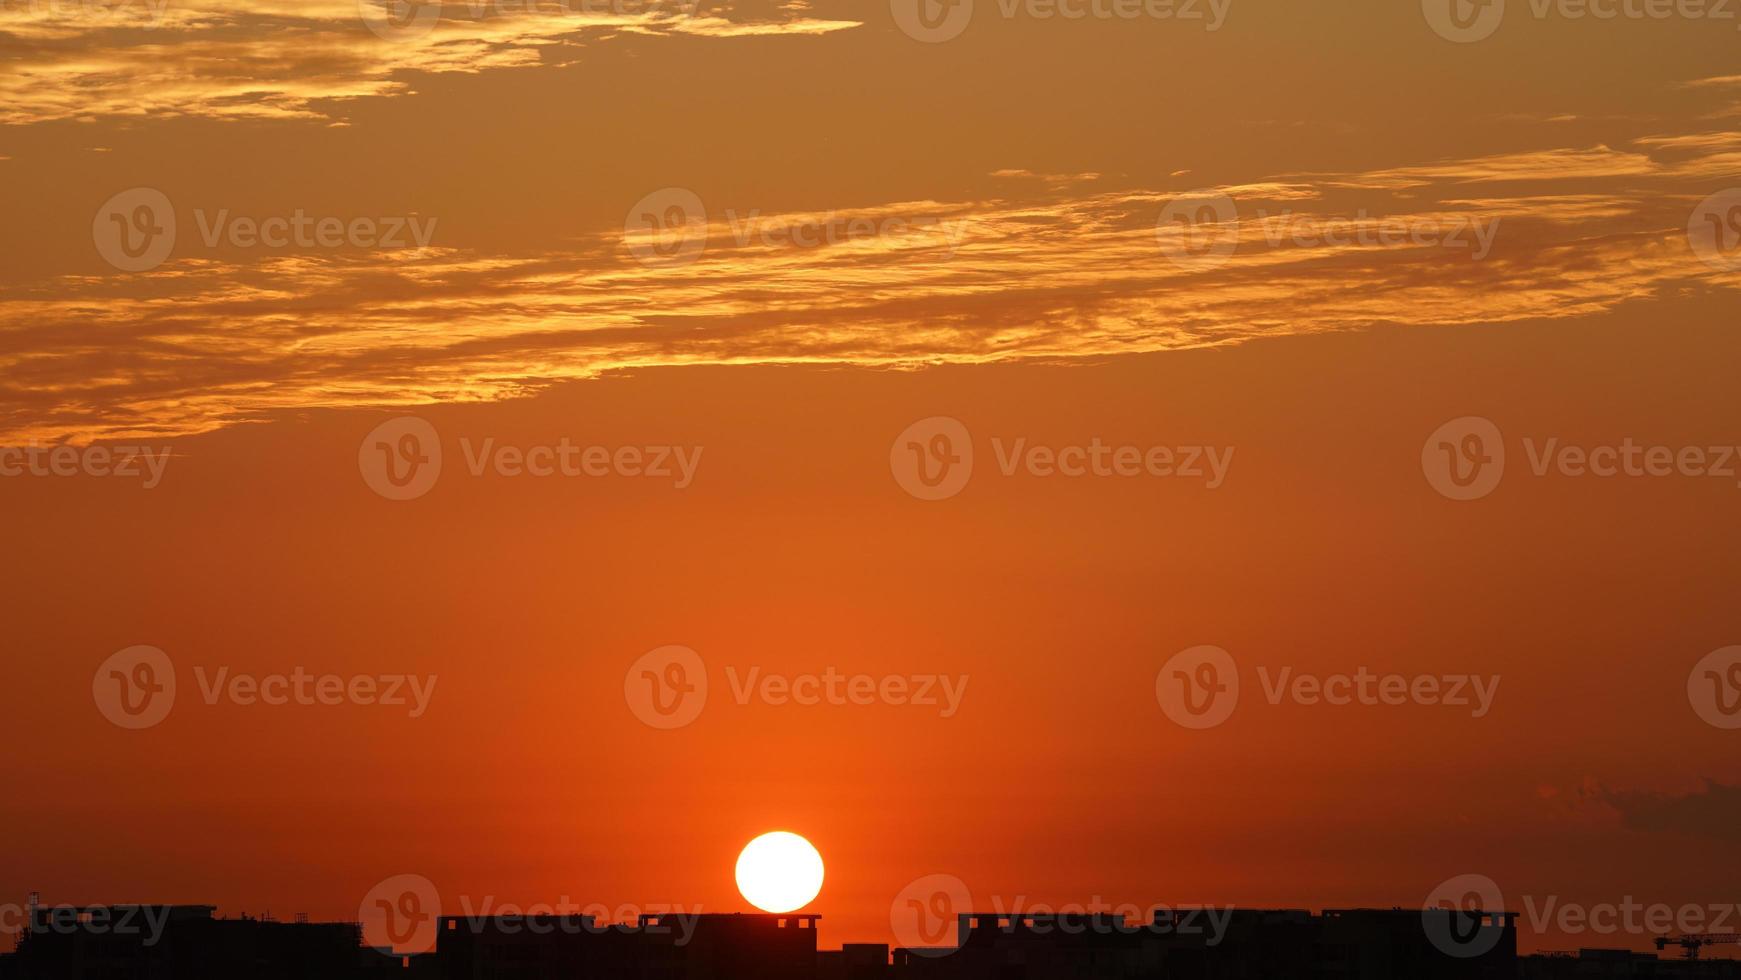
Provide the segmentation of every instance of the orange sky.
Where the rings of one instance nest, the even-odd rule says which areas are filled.
[[[1517,3],[1492,38],[1463,45],[1436,36],[1417,4],[1316,5],[1239,0],[1215,32],[1175,21],[1007,18],[985,0],[959,38],[926,44],[902,34],[887,5],[790,2],[594,18],[539,11],[447,16],[425,37],[378,39],[347,2],[136,3],[117,10],[0,5],[0,259],[0,442],[172,446],[162,481],[0,476],[11,672],[0,705],[17,738],[2,759],[0,902],[165,900],[346,919],[377,880],[412,871],[460,900],[737,908],[731,861],[757,832],[803,832],[828,860],[822,941],[891,940],[889,905],[914,878],[954,874],[984,903],[1414,904],[1448,877],[1488,874],[1510,903],[1737,903],[1736,733],[1706,724],[1687,704],[1692,665],[1741,637],[1732,609],[1741,479],[1533,476],[1525,444],[1738,446],[1734,265],[1703,260],[1688,239],[1704,201],[1741,181],[1734,23],[1538,19]],[[1265,704],[1258,669],[1499,676],[1493,709]],[[194,671],[435,675],[429,709],[203,704]],[[1232,447],[1226,482],[1002,476],[993,444]],[[469,476],[465,445],[701,446],[694,480]],[[733,704],[727,672],[966,676],[960,707]],[[202,225],[297,214],[434,222],[427,248],[207,246]],[[1172,654],[1202,643],[1227,649],[1244,672],[1241,706],[1225,726],[1188,732],[1157,705],[1155,677]],[[160,726],[125,732],[93,708],[92,674],[110,654],[139,643],[163,649],[177,666],[178,702]],[[1490,419],[1507,439],[1507,476],[1490,497],[1456,503],[1422,479],[1422,441],[1463,415]],[[891,441],[917,419],[955,417],[974,436],[975,476],[957,497],[916,501],[890,475]],[[359,475],[359,446],[377,425],[404,414],[426,419],[443,439],[444,475],[418,500],[383,500]],[[709,706],[687,728],[653,730],[624,703],[624,672],[666,643],[695,649],[709,670]],[[178,224],[172,255],[139,273],[106,262],[92,215],[133,187],[161,191]],[[1224,261],[1184,261],[1157,223],[1183,194],[1232,201]],[[692,253],[653,263],[628,222],[672,187],[703,203]],[[1333,240],[1390,222],[1410,231],[1470,227],[1471,247]],[[1548,934],[1524,947],[1646,945],[1645,937]]]

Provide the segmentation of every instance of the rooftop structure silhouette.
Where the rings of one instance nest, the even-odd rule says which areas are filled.
[[[1220,909],[1213,930],[1192,924],[1190,910],[1158,912],[1147,922],[1106,915],[967,913],[938,930],[953,933],[943,945],[906,948],[860,942],[825,951],[817,945],[817,914],[711,914],[643,916],[634,922],[608,923],[586,915],[433,916],[433,944],[415,954],[368,946],[361,924],[219,917],[213,905],[38,906],[33,900],[15,952],[0,956],[0,980],[381,980],[1025,980],[1248,980],[1322,978],[1341,980],[1547,980],[1581,977],[1741,978],[1741,961],[1675,958],[1615,949],[1519,957],[1515,912],[1381,909]]]

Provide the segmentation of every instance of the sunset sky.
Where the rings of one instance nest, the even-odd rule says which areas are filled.
[[[762,831],[801,832],[825,857],[822,942],[898,942],[890,904],[926,875],[954,876],[986,910],[1044,903],[1416,906],[1448,878],[1484,875],[1524,914],[1522,948],[1649,947],[1649,935],[1533,930],[1528,914],[1552,903],[1735,907],[1741,860],[1741,736],[1688,703],[1704,657],[1740,642],[1741,472],[1603,478],[1535,464],[1544,446],[1740,447],[1741,15],[1596,18],[1514,0],[1487,37],[1448,37],[1439,2],[1199,0],[1171,16],[1046,16],[1043,0],[976,0],[954,37],[927,36],[914,1],[453,3],[421,21],[344,0],[0,0],[0,447],[152,447],[161,477],[0,474],[11,749],[0,757],[0,903],[162,901],[348,920],[377,881],[411,872],[438,884],[445,912],[490,901],[743,911],[731,862]],[[200,679],[233,674],[435,677],[424,713],[384,705],[206,704]],[[1491,706],[1268,703],[1262,681],[1302,673],[1498,678]],[[938,677],[963,684],[958,705],[737,703],[734,685],[756,676]],[[554,447],[688,447],[689,476],[472,474],[479,447]],[[1216,448],[1222,476],[1070,477],[1004,461],[1022,447]],[[1240,703],[1225,723],[1197,731],[1172,721],[1156,688],[1174,654],[1203,644],[1225,649],[1240,668]],[[92,685],[107,657],[138,644],[163,650],[176,669],[174,710],[140,731],[112,723]],[[1450,499],[1422,464],[1443,425],[1474,416],[1504,434],[1504,479],[1477,500]],[[644,723],[632,694],[638,657],[670,644],[695,651],[710,685],[698,718],[668,730]],[[907,432],[944,417],[972,435],[972,478],[945,499],[920,499],[898,470]],[[410,416],[439,436],[441,476],[410,499],[392,499],[370,475],[376,435]],[[117,253],[142,200],[148,207],[164,256]],[[275,248],[234,223],[343,228]]]

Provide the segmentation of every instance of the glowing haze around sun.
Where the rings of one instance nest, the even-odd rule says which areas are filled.
[[[751,841],[742,851],[736,864],[736,879],[741,895],[755,907],[768,913],[787,913],[803,908],[816,898],[822,886],[825,871],[821,855],[804,837],[788,832],[778,831],[764,834]]]

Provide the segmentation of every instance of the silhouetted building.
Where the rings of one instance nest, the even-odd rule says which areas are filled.
[[[1670,959],[1651,954],[1623,950],[1581,949],[1574,953],[1557,953],[1525,957],[1520,961],[1519,980],[1599,980],[1603,978],[1656,978],[1663,980],[1735,980],[1741,977],[1741,961]]]
[[[957,948],[948,952],[933,950],[896,950],[893,974],[899,977],[1016,980],[1045,977],[1064,980],[1158,976],[1154,949],[1143,946],[1144,926],[1127,924],[1122,917],[1093,914],[1021,915],[978,913],[958,916]]]
[[[727,980],[743,976],[776,980],[813,980],[818,966],[815,915],[676,915],[643,916],[635,923],[600,923],[589,916],[442,917],[438,922],[435,954],[443,980],[594,980]]]
[[[218,918],[214,906],[135,905],[39,907],[33,899],[16,953],[0,956],[0,980],[1582,980],[1586,978],[1656,978],[1660,980],[1741,980],[1741,961],[1668,959],[1646,953],[1606,950],[1518,957],[1515,913],[1352,909],[1189,909],[1156,913],[1148,923],[1099,914],[971,914],[958,917],[956,946],[944,949],[893,949],[881,944],[847,944],[837,951],[817,949],[817,915],[670,914],[614,924],[579,915],[440,917],[433,952],[413,957],[365,947],[358,924]]]
[[[890,948],[884,944],[844,944],[841,950],[820,951],[816,974],[817,980],[884,980],[890,975]]]
[[[218,919],[213,906],[130,905],[38,907],[33,901],[17,950],[4,967],[8,980],[300,980],[304,978],[357,976],[371,953],[362,947],[359,926],[349,923],[287,923],[255,918]]]
[[[1515,913],[1331,909],[1317,915],[1303,910],[1177,910],[1157,914],[1151,923],[1128,923],[1119,917],[1095,915],[1013,915],[975,914],[960,916],[957,948],[951,951],[896,950],[893,975],[921,980],[1099,980],[1221,980],[1227,978],[1337,978],[1341,980],[1512,980],[1517,966]]]

